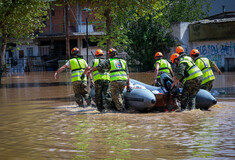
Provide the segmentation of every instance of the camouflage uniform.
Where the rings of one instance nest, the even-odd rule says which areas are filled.
[[[90,105],[91,104],[91,100],[87,90],[87,81],[75,81],[73,82],[72,83],[73,88],[75,95],[75,100],[80,107],[84,107],[83,98],[84,96],[84,98],[87,103],[87,105]]]
[[[183,110],[186,109],[191,110],[197,108],[195,107],[196,99],[196,95],[198,92],[200,88],[202,80],[203,80],[203,76],[202,75],[190,80],[188,80],[184,83],[183,88],[182,95],[180,99],[181,101],[181,107]],[[186,77],[185,74],[186,70],[190,67],[187,64],[183,63],[181,63],[177,68],[175,74],[176,78],[181,80],[181,81]]]
[[[206,91],[211,91],[211,88],[212,90],[214,80],[210,80],[212,81],[209,81],[201,85],[201,89],[208,90]]]
[[[154,65],[155,71],[156,69],[156,65],[159,64],[159,68],[157,78],[157,83],[152,85],[159,87],[162,85],[160,85],[161,81],[160,75],[163,73],[166,73],[169,77],[173,78],[172,77],[170,70],[172,69],[171,65],[166,59],[163,58],[157,59]]]
[[[201,89],[208,90],[206,91],[211,91],[211,88],[212,90],[214,80],[211,80],[201,85]],[[207,58],[211,67],[211,68],[215,66],[215,63]],[[200,57],[199,57],[195,59],[195,62],[198,58],[202,58]]]
[[[83,98],[84,98],[88,106],[91,104],[91,99],[88,93],[87,88],[87,80],[79,80],[73,81],[73,77],[72,79],[72,82],[73,90],[75,94],[75,100],[80,107],[84,107]],[[65,65],[70,68],[71,68],[71,72],[72,74],[72,70],[70,60],[72,59],[70,59]],[[85,61],[85,66],[87,66],[87,64]],[[77,57],[80,58],[82,58],[82,56]],[[76,58],[75,56],[74,58]]]
[[[111,81],[111,95],[113,100],[115,104],[115,106],[118,111],[122,111],[124,107],[123,98],[123,92],[124,88],[127,84],[127,80],[118,80],[114,81]],[[111,66],[109,58],[108,60],[106,60],[102,63],[101,63],[97,66],[98,70],[99,71],[104,69],[108,69],[110,72]],[[126,72],[127,76],[129,73],[128,68],[126,65]]]
[[[184,53],[181,53],[179,59],[182,60],[188,60],[193,63],[194,63],[193,59],[189,56]]]
[[[95,84],[95,101],[97,108],[100,112],[104,111],[105,109],[109,109],[112,104],[112,102],[110,90],[110,81],[108,80],[97,80],[93,83]],[[95,59],[100,59],[100,62],[98,63],[102,63],[106,60],[102,58],[97,58]],[[91,66],[91,68],[94,64],[94,59],[90,62],[89,66]],[[100,70],[100,72],[104,72],[104,70]]]

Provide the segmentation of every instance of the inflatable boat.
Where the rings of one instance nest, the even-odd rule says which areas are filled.
[[[177,88],[170,89],[170,87],[173,82],[171,78],[166,74],[162,74],[161,77],[160,87],[158,87],[146,84],[133,79],[130,79],[130,90],[124,89],[124,98],[127,109],[130,108],[139,112],[145,112],[158,111],[162,112],[167,111],[173,111],[178,108],[179,103],[180,105],[179,98],[182,92],[182,88],[177,89]],[[200,89],[196,96],[196,108],[198,109],[207,110],[211,107],[217,103],[216,98],[212,96],[210,92],[206,91],[207,90]],[[91,97],[94,97],[94,90],[95,89],[91,90]]]

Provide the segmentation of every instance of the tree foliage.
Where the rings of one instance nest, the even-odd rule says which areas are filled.
[[[126,50],[129,56],[132,63],[131,64],[135,63],[141,66],[141,70],[145,71],[153,69],[153,65],[155,61],[154,58],[154,54],[159,51],[163,53],[165,58],[169,57],[171,53],[170,52],[170,48],[175,46],[177,43],[171,35],[171,28],[172,24],[179,22],[199,20],[206,16],[206,12],[202,8],[202,6],[208,6],[210,5],[209,1],[205,0],[166,0],[161,2],[161,7],[155,8],[149,8],[146,4],[142,4],[143,8],[148,8],[148,12],[143,15],[138,14],[135,10],[130,11],[138,18],[133,19],[127,26],[128,30],[127,34],[129,43],[127,50]]]
[[[206,12],[203,10],[203,6],[207,8],[212,0],[133,0],[129,1],[123,0],[81,0],[81,2],[90,2],[91,4],[92,13],[95,17],[94,22],[97,28],[104,31],[105,35],[98,38],[99,46],[109,48],[114,47],[120,50],[126,50],[133,61],[138,62],[143,65],[143,70],[149,70],[154,63],[153,56],[157,51],[168,53],[171,47],[175,45],[174,41],[170,35],[171,31],[171,25],[178,22],[198,20],[206,16]]]
[[[20,43],[19,39],[26,38],[33,38],[37,35],[35,35],[35,31],[37,31],[42,30],[40,29],[46,25],[43,23],[47,17],[47,10],[49,7],[49,3],[44,0],[2,0],[0,3],[0,14],[1,12],[0,21],[0,35],[2,38],[1,59],[0,69],[4,65],[5,61],[5,56],[6,46],[8,42],[13,41],[17,43]]]

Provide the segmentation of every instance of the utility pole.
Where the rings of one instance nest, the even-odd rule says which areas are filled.
[[[67,2],[65,8],[66,6],[66,59],[70,59],[70,49],[69,34],[69,12],[68,14],[69,10],[69,7]]]
[[[82,10],[86,12],[85,19],[86,17],[86,43],[87,47],[86,51],[87,57],[87,64],[88,62],[88,49],[89,45],[88,40],[88,21],[90,9],[89,8],[85,8]]]

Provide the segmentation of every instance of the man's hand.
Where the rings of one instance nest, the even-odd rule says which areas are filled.
[[[59,73],[55,72],[54,77],[56,79],[58,79],[58,74]]]
[[[153,84],[153,86],[156,86],[157,82],[157,79],[154,79]]]

